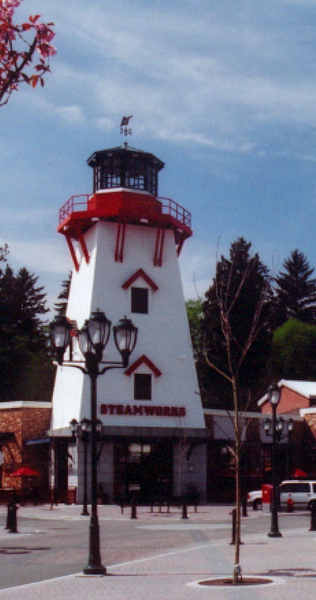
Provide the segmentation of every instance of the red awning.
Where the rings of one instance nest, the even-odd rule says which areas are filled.
[[[31,477],[40,476],[40,473],[34,470],[27,466],[24,466],[11,473],[10,475],[16,477]]]

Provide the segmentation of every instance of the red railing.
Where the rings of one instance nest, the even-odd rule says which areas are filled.
[[[162,208],[163,214],[167,214],[175,218],[179,222],[188,227],[191,228],[191,213],[183,207],[171,199],[162,197],[158,198],[162,203]]]
[[[59,223],[61,223],[70,215],[75,212],[86,211],[88,210],[88,201],[91,195],[87,194],[80,194],[71,196],[59,210]],[[85,198],[85,200],[79,201],[75,200],[78,198]]]
[[[171,199],[169,198],[157,198],[162,204],[162,212],[163,214],[172,216],[175,220],[189,228],[191,228],[191,213],[183,207]],[[60,209],[59,214],[59,223],[61,223],[70,215],[76,212],[83,212],[88,210],[88,202],[91,197],[92,196],[89,194],[72,195]]]

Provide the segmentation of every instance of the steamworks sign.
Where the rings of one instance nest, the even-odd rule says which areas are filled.
[[[161,406],[153,405],[148,406],[136,405],[108,404],[101,404],[100,409],[101,414],[105,415],[140,416],[169,417],[182,417],[186,416],[186,408],[184,407]]]

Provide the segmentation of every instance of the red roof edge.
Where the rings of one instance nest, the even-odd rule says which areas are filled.
[[[129,367],[125,372],[125,375],[132,375],[132,374],[140,365],[145,364],[151,369],[155,376],[155,377],[159,377],[162,373],[146,355],[143,355],[138,359],[131,365]]]
[[[140,268],[128,279],[122,284],[122,288],[124,289],[128,289],[139,277],[143,278],[147,284],[151,287],[153,291],[157,291],[158,287],[154,281],[148,276],[142,268]]]

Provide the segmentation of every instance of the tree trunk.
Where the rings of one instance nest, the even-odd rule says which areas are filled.
[[[233,583],[237,585],[241,578],[240,555],[240,544],[241,506],[240,473],[241,430],[240,432],[239,413],[238,392],[236,379],[234,377],[232,381],[234,401],[234,419],[235,441],[235,492],[236,514],[235,546],[235,555],[233,573]]]

